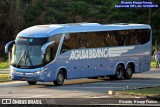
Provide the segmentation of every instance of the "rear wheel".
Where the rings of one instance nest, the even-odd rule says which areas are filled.
[[[27,81],[29,85],[35,85],[37,82],[38,81]]]
[[[130,64],[128,65],[127,66],[126,71],[124,73],[124,79],[130,79],[132,76],[133,72],[133,68]]]
[[[57,75],[57,77],[56,81],[53,81],[56,86],[58,86],[63,85],[65,77],[64,73],[62,73],[64,72],[60,70]]]
[[[121,80],[123,77],[124,69],[122,65],[118,65],[116,69],[116,71],[115,75],[111,76],[109,76],[110,79]]]

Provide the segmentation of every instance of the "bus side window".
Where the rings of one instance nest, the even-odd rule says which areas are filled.
[[[64,44],[62,45],[61,54],[69,50],[70,50],[70,48]]]
[[[61,52],[61,54],[71,49],[70,48],[69,46],[68,46],[71,40],[70,35],[68,34],[66,34],[64,38],[64,40],[62,46],[60,54]]]
[[[50,47],[48,47],[46,53],[45,59],[45,63],[48,63],[50,60],[51,55],[51,51]]]
[[[78,41],[79,43],[78,39],[77,35],[78,37],[78,33],[71,33],[69,34],[65,34],[65,35],[62,46],[60,54],[61,52],[61,54],[69,50],[74,49],[78,49],[79,45],[78,47],[79,44]]]
[[[87,46],[86,40],[82,37],[79,37],[78,41],[79,45],[79,48],[86,48]]]
[[[48,47],[46,52],[45,59],[45,63],[47,63],[51,62],[54,58],[56,54],[56,50],[53,49],[53,47]]]

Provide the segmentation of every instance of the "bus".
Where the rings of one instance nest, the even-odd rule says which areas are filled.
[[[11,59],[10,64],[10,72],[12,80],[16,80],[27,81],[29,85],[33,85],[39,82],[52,82],[56,85],[63,85],[64,80],[85,78],[89,78],[108,77],[111,79],[115,79],[119,80],[124,79],[130,79],[134,73],[139,73],[151,70],[150,69],[150,61],[151,57],[152,37],[151,29],[150,25],[142,24],[130,24],[124,23],[110,24],[88,23],[70,23],[68,24],[61,24],[39,25],[33,26],[26,29],[20,32],[17,36],[15,40],[8,42],[5,46],[5,53],[8,53]]]

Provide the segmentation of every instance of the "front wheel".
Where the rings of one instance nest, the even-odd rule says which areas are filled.
[[[63,71],[59,71],[57,75],[57,77],[56,81],[53,81],[56,86],[58,86],[63,85],[65,77]]]
[[[38,81],[27,81],[29,85],[35,85],[37,82]]]

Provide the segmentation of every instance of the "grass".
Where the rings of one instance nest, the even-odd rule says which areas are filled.
[[[10,74],[0,74],[0,82],[4,82],[11,81]]]
[[[160,98],[160,87],[155,87],[151,88],[147,88],[134,90],[129,90],[117,91],[123,94],[132,95],[141,96],[145,96],[156,97]]]
[[[12,80],[9,78],[0,78],[0,83],[3,82],[7,82]]]
[[[7,61],[5,62],[0,62],[0,69],[4,69],[8,68],[8,62]]]

